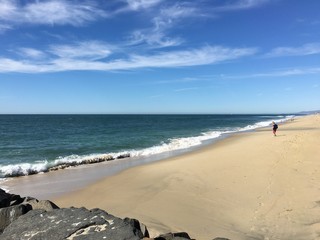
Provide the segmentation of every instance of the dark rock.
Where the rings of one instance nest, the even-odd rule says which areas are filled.
[[[138,220],[135,219],[125,218],[123,221],[128,223],[134,227],[134,229],[137,229],[143,233],[141,234],[145,237],[149,237],[149,233],[146,226],[138,221]]]
[[[185,232],[182,232],[178,233],[171,233],[163,234],[153,239],[158,240],[189,240],[191,239],[189,235]]]
[[[55,171],[63,169],[70,167],[72,167],[80,165],[90,164],[99,163],[101,162],[114,160],[114,158],[110,155],[106,155],[104,156],[93,158],[89,158],[85,159],[81,162],[74,161],[72,162],[62,163],[58,165],[50,167],[48,170],[49,171]]]
[[[98,209],[88,210],[84,208],[68,208],[64,209],[54,209],[53,211],[47,212],[43,210],[33,210],[20,217],[6,228],[0,238],[4,240],[19,239],[36,239],[57,240],[61,239],[88,240],[104,239],[111,240],[139,240],[144,237],[148,237],[141,232],[140,224],[138,220],[128,219],[123,220],[107,213],[105,211]]]
[[[52,202],[48,200],[39,200],[34,198],[26,197],[22,204],[27,204],[31,206],[32,210],[38,209],[42,209],[46,211],[52,211],[54,209],[59,209],[59,207],[55,204]]]
[[[11,194],[6,192],[2,189],[0,187],[0,208],[7,207],[19,204],[22,202],[23,202],[23,198],[20,197],[20,195]]]
[[[124,154],[122,154],[116,157],[117,159],[121,159],[130,157],[130,154],[128,153]]]
[[[0,209],[0,232],[4,232],[2,231],[11,223],[17,219],[21,216],[25,214],[32,209],[30,205],[26,205],[18,204],[20,205],[16,205]]]
[[[17,219],[17,218],[31,210],[36,209],[42,209],[48,211],[59,208],[58,206],[51,202],[47,200],[38,200],[34,198],[28,197],[22,198],[18,195],[7,193],[4,190],[0,189],[0,232],[2,232],[9,224]]]

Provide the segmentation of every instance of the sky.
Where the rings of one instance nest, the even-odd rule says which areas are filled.
[[[289,113],[320,109],[320,0],[314,0],[143,0],[0,0],[0,114],[174,114],[190,113],[194,114]]]

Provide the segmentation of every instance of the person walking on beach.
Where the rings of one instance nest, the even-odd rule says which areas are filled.
[[[278,128],[278,126],[274,121],[272,122],[273,128],[273,132],[274,136],[276,136],[276,132]]]

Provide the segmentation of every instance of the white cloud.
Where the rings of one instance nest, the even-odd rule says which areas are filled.
[[[174,90],[174,92],[180,92],[191,91],[199,89],[198,87],[192,87],[188,88],[182,88]]]
[[[244,10],[259,7],[273,0],[236,0],[231,3],[225,5],[219,6],[214,8],[215,11],[221,11],[219,12],[228,11],[233,11]]]
[[[105,11],[101,10],[92,4],[88,2],[83,3],[71,1],[61,0],[38,1],[32,2],[28,2],[24,6],[17,1],[1,0],[0,5],[0,20],[4,21],[7,24],[21,24],[25,23],[32,24],[46,24],[69,25],[78,26],[95,20],[101,17],[106,17],[107,15]]]
[[[49,69],[48,66],[44,66],[33,63],[29,63],[24,61],[19,61],[11,59],[5,58],[0,58],[0,72],[14,72],[29,73],[33,73],[48,72]]]
[[[46,55],[45,53],[36,49],[30,48],[20,48],[19,50],[19,54],[25,57],[31,58],[34,59],[40,59],[45,57]]]
[[[189,5],[177,4],[173,4],[175,5],[161,7],[157,14],[151,19],[152,27],[133,31],[130,37],[129,44],[133,45],[145,43],[152,47],[158,48],[167,47],[177,46],[183,43],[183,39],[176,37],[168,37],[167,32],[174,27],[183,19],[188,17],[197,16],[197,9]]]
[[[11,51],[16,53],[20,56],[24,57],[24,63],[35,60],[45,60],[47,61],[59,59],[69,59],[89,61],[94,61],[105,58],[112,54],[116,47],[107,44],[102,42],[96,41],[83,41],[85,42],[80,42],[70,45],[51,45],[48,50],[43,51],[32,48],[20,48],[16,51]]]
[[[306,44],[302,45],[304,46],[293,48],[295,47],[282,47],[274,48],[271,52],[266,54],[266,57],[274,57],[293,56],[303,56],[307,55],[320,54],[320,43],[310,43]]]
[[[107,60],[97,60],[104,57],[104,54],[109,54],[106,52],[98,52],[96,48],[92,47],[92,52],[88,51],[84,53],[79,52],[72,55],[68,55],[71,49],[77,50],[74,47],[68,48],[67,46],[64,48],[55,48],[52,53],[57,57],[36,62],[31,59],[25,59],[20,61],[12,59],[4,58],[0,59],[0,72],[20,72],[31,73],[52,72],[56,72],[78,70],[88,71],[93,70],[102,71],[125,70],[144,68],[168,68],[192,66],[214,64],[254,54],[257,49],[249,48],[228,48],[217,46],[209,46],[197,49],[178,51],[163,52],[151,55],[132,55],[128,54],[126,58]]]
[[[223,5],[216,6],[209,0],[205,1],[196,2],[189,1],[169,2],[165,2],[168,4],[162,4],[155,10],[150,13],[154,16],[151,19],[152,26],[148,28],[140,29],[133,31],[129,38],[129,44],[134,45],[146,43],[151,47],[159,48],[176,46],[180,45],[185,41],[180,37],[169,37],[167,32],[176,27],[185,19],[195,17],[197,18],[202,17],[212,17],[215,13],[228,11],[243,10],[258,7],[273,0],[235,0]],[[148,0],[141,1],[133,0],[131,5],[136,7],[135,8],[131,7],[131,10],[137,9],[144,5],[144,9],[153,6],[158,5],[163,1],[146,1]]]
[[[162,8],[159,14],[153,18],[154,28],[155,31],[163,31],[172,27],[179,23],[179,21],[185,18],[197,16],[198,18],[201,14],[197,14],[198,10],[197,8],[190,5],[188,5],[176,4],[171,6]]]
[[[1,24],[0,22],[0,34],[5,32],[10,29],[12,29],[12,27],[10,25],[6,24]]]
[[[161,94],[162,95],[158,94],[160,95],[154,95],[148,97],[153,99],[156,98],[161,98],[165,96]]]
[[[0,19],[5,19],[9,18],[17,12],[16,0],[0,0]]]
[[[254,54],[256,51],[256,49],[250,48],[239,48],[233,49],[216,46],[214,47],[208,46],[198,49],[189,50],[181,51],[175,51],[162,53],[155,55],[147,56],[143,56],[139,55],[131,57],[132,67],[175,67],[192,66],[212,64],[241,57]]]
[[[164,0],[126,0],[126,1],[128,5],[128,10],[132,10],[136,11],[142,9],[147,9],[151,7],[153,7],[163,1]]]
[[[197,14],[198,10],[196,7],[189,5],[176,4],[169,7],[163,8],[160,11],[162,20],[165,21],[172,21],[169,19],[175,19],[185,17],[195,16]]]
[[[319,74],[320,72],[320,68],[318,67],[311,67],[309,68],[297,68],[287,69],[276,71],[265,73],[257,73],[245,75],[225,75],[221,76],[221,78],[238,79],[254,78],[267,77],[283,77],[300,75]]]
[[[50,51],[53,54],[60,57],[60,58],[73,59],[79,59],[96,60],[107,57],[108,56],[112,53],[111,49],[115,47],[111,46],[102,42],[96,41],[87,41],[85,42],[80,42],[76,44],[72,45],[57,45],[51,46]]]
[[[123,7],[119,8],[112,13],[115,14],[124,13],[128,12],[135,11],[137,12],[142,10],[145,11],[149,10],[155,7],[165,1],[166,0],[122,0],[120,1],[125,3],[125,5]]]
[[[146,29],[142,30],[138,30],[134,31],[130,37],[130,39],[128,45],[136,45],[146,43],[150,46],[154,47],[155,48],[159,48],[177,46],[181,44],[183,40],[179,38],[173,38],[167,37],[165,33],[161,30],[160,31],[155,29]]]

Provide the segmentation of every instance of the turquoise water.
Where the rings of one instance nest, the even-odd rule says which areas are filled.
[[[83,164],[85,159],[100,158],[107,155],[116,158],[122,155],[134,157],[147,156],[182,149],[186,149],[203,144],[203,142],[218,138],[226,134],[253,129],[270,125],[272,121],[282,121],[292,116],[284,115],[0,115],[0,177],[24,175],[47,171],[50,167],[72,162]]]

